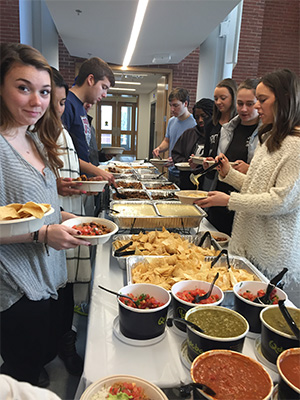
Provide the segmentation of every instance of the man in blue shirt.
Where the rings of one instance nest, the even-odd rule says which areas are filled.
[[[172,116],[169,120],[168,123],[165,137],[159,146],[154,149],[153,153],[155,157],[158,157],[159,153],[169,150],[169,162],[172,163],[171,153],[175,144],[184,131],[195,126],[196,122],[192,114],[188,111],[189,99],[189,94],[187,90],[182,88],[174,88],[168,98]],[[179,184],[179,171],[173,164],[169,168],[169,180],[174,183]]]

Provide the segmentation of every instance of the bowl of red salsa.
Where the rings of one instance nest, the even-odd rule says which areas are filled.
[[[142,283],[138,283],[125,286],[118,292],[128,296],[139,302],[137,306],[129,299],[118,297],[119,311],[119,320],[120,332],[125,336],[131,339],[144,340],[152,339],[163,334],[165,330],[167,314],[171,299],[170,293],[165,289],[157,285]]]
[[[238,283],[233,287],[234,297],[234,309],[246,318],[249,324],[249,331],[255,334],[259,334],[261,331],[261,323],[259,315],[262,309],[269,306],[254,302],[256,298],[261,296],[265,294],[268,283],[263,282],[259,281],[243,281]],[[269,305],[273,305],[277,304],[280,299],[286,300],[287,296],[284,291],[276,287],[272,292],[270,298],[273,303]]]
[[[278,391],[278,400],[296,399],[300,398],[300,347],[288,349],[282,352],[277,359],[276,365],[280,376]]]
[[[211,388],[217,394],[213,397],[201,392],[205,398],[213,400],[266,400],[271,398],[273,389],[273,383],[269,374],[260,363],[249,357],[234,351],[228,350],[211,350],[199,355],[193,362],[191,368],[191,376],[193,381],[204,384]]]
[[[183,281],[180,281],[174,284],[171,289],[172,299],[173,317],[180,318],[184,319],[186,312],[190,309],[200,304],[203,305],[220,305],[224,298],[224,293],[218,286],[214,285],[211,295],[208,299],[203,300],[198,303],[194,303],[195,300],[197,300],[197,295],[201,296],[208,292],[210,288],[211,284],[208,282],[196,280],[187,280]],[[183,331],[186,331],[186,325],[179,322],[174,322],[177,328]]]

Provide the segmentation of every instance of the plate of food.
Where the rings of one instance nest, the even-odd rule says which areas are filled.
[[[151,159],[149,160],[151,164],[159,166],[164,166],[168,161],[168,159],[164,159],[154,158],[155,159]]]
[[[52,214],[54,211],[50,204],[42,203],[36,203],[31,201],[24,204],[16,203],[9,204],[5,206],[0,206],[0,238],[12,237],[29,233],[39,230],[44,224],[45,217]]]
[[[182,191],[179,191],[175,192],[175,194],[183,204],[192,204],[197,200],[207,198],[208,194],[208,192],[207,191],[195,190],[186,190]]]
[[[175,165],[179,171],[191,171],[191,168],[188,162],[182,162],[180,163],[175,163]]]
[[[86,175],[81,175],[81,176],[75,179],[72,179],[72,182],[80,182],[80,189],[84,190],[88,192],[102,192],[106,184],[108,184],[108,181],[104,180],[101,181],[86,177]]]
[[[65,221],[61,224],[63,225],[71,227],[75,229],[82,234],[75,235],[75,237],[85,240],[89,242],[93,245],[103,244],[107,242],[113,234],[114,235],[118,230],[118,226],[113,222],[107,219],[102,218],[90,217],[75,217],[77,218],[72,218]]]

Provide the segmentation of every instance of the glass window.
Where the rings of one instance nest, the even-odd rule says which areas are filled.
[[[101,134],[101,146],[104,147],[110,147],[112,144],[112,135],[110,134]]]
[[[101,105],[101,130],[112,130],[112,106],[110,105]]]
[[[121,134],[121,147],[123,147],[127,150],[131,150],[131,135],[129,135]]]
[[[121,106],[121,130],[124,131],[131,131],[132,123],[132,107],[130,106]]]

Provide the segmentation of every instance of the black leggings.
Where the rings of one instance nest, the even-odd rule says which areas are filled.
[[[42,367],[48,363],[56,357],[58,348],[58,341],[62,334],[63,326],[63,308],[64,296],[61,295],[64,289],[58,291],[59,296],[57,300],[50,299],[37,301],[32,301],[24,296],[16,303],[8,309],[0,313],[0,322],[1,336],[0,347],[1,353],[4,363],[1,367],[1,373],[6,374],[20,381],[25,381],[37,386],[39,377]]]

